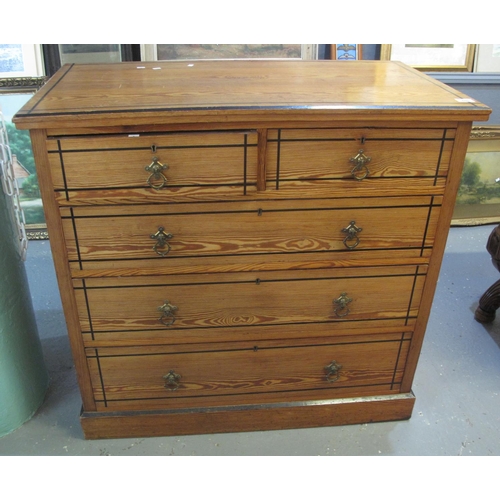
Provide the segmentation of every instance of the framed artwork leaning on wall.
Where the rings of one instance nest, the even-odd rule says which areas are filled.
[[[475,225],[495,223],[500,223],[500,127],[473,127],[462,174],[461,183],[457,197],[451,225]]]
[[[394,45],[381,45],[381,60],[387,60],[400,61],[422,71],[462,71],[471,72],[473,64],[475,45],[465,44],[398,44]]]
[[[9,78],[0,78],[0,110],[1,118],[4,122],[9,142],[15,178],[19,192],[20,204],[24,213],[26,236],[30,239],[47,239],[48,236],[40,193],[31,143],[30,134],[23,130],[18,130],[11,121],[14,115],[33,95],[46,81],[46,77],[13,77]]]

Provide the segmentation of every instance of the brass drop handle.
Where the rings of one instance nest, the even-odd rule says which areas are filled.
[[[171,248],[168,242],[169,239],[173,238],[172,234],[164,232],[164,227],[160,226],[155,234],[150,235],[151,239],[156,240],[156,244],[153,246],[153,250],[159,255],[163,257],[167,255]]]
[[[351,175],[357,180],[362,180],[366,178],[370,173],[370,172],[366,164],[371,161],[371,157],[367,157],[364,153],[363,149],[360,149],[357,155],[351,158],[350,158],[349,162],[354,163],[354,166],[351,171]]]
[[[362,231],[362,228],[360,228],[356,225],[355,221],[351,221],[349,225],[342,230],[342,232],[347,234],[343,241],[344,246],[350,250],[357,247],[360,241],[359,236],[358,238],[358,233]]]
[[[181,375],[177,374],[174,370],[170,370],[168,374],[164,375],[163,378],[165,381],[164,383],[164,387],[172,391],[173,391],[177,390],[179,386],[179,382],[181,378]]]
[[[167,300],[165,300],[164,305],[157,307],[158,311],[163,312],[159,320],[163,325],[167,326],[171,326],[175,321],[175,313],[178,309],[178,307],[172,304]]]
[[[334,310],[335,314],[339,317],[343,317],[347,316],[350,312],[350,309],[348,308],[348,304],[354,300],[349,297],[348,297],[346,292],[342,292],[340,296],[336,299],[333,301],[336,306]]]
[[[324,367],[324,370],[326,374],[326,380],[329,382],[334,382],[338,380],[340,376],[339,373],[340,369],[342,369],[342,365],[341,365],[334,360],[330,363],[330,364]]]
[[[166,176],[162,172],[167,169],[168,169],[168,165],[160,163],[158,158],[155,156],[152,160],[151,164],[145,167],[145,171],[150,172],[147,182],[152,189],[158,190],[162,188],[166,185],[167,181]]]

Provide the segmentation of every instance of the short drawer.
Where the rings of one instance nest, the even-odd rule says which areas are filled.
[[[268,189],[286,189],[294,186],[300,182],[345,180],[342,189],[355,189],[380,188],[381,182],[391,179],[410,182],[415,178],[419,178],[421,186],[443,185],[443,179],[447,174],[453,144],[454,130],[438,129],[425,130],[417,129],[365,129],[273,130],[269,132],[267,150],[267,181]]]
[[[86,136],[48,138],[49,159],[54,186],[60,201],[85,201],[92,200],[132,197],[161,199],[176,196],[180,190],[192,192],[193,188],[210,188],[215,192],[221,193],[226,187],[228,191],[242,194],[255,188],[257,177],[257,133],[253,131],[237,131],[233,132],[207,132]]]
[[[202,346],[196,351],[196,346],[189,352],[176,352],[163,348],[109,348],[87,349],[88,362],[96,401],[109,409],[116,407],[139,404],[141,408],[175,405],[179,401],[186,406],[200,403],[200,398],[206,397],[219,404],[235,396],[246,396],[245,401],[249,402],[257,395],[287,392],[287,400],[304,399],[304,393],[315,399],[335,397],[335,391],[346,397],[362,392],[374,393],[382,388],[387,392],[397,389],[402,377],[410,341],[408,337],[400,335],[389,340],[360,343],[346,339],[341,343],[323,343],[319,345],[290,345],[286,346],[263,342],[255,345],[213,345],[208,351]],[[197,398],[190,403],[185,400],[191,397]]]
[[[112,261],[121,267],[173,267],[186,258],[206,257],[218,262],[230,257],[255,256],[269,254],[319,254],[374,251],[379,256],[387,256],[388,250],[417,250],[417,255],[432,247],[441,206],[441,197],[377,198],[366,200],[351,199],[336,202],[331,200],[303,200],[299,202],[254,201],[243,203],[124,206],[116,207],[76,207],[72,209],[62,208],[61,212],[69,259],[73,269],[105,269]]]
[[[211,275],[129,278],[92,278],[74,281],[82,332],[96,338],[106,339],[106,333],[148,330],[164,331],[165,340],[184,338],[188,340],[190,335],[200,335],[200,328],[210,340],[210,329],[228,329],[228,339],[237,340],[239,328],[251,326],[292,325],[303,324],[306,332],[306,325],[316,323],[330,324],[333,329],[337,323],[348,323],[353,328],[382,325],[389,320],[393,326],[411,325],[416,318],[425,279],[426,266],[387,266],[383,267],[288,272],[234,273]]]

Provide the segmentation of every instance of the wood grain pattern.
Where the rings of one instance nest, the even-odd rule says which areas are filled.
[[[148,188],[148,179],[151,174],[144,170],[155,158],[168,168],[162,172],[167,179],[166,189],[189,185],[201,186],[208,185],[255,185],[257,172],[257,132],[223,133],[207,133],[152,135],[130,134],[119,137],[104,138],[62,138],[48,142],[49,156],[55,190],[71,189],[141,187]]]
[[[463,165],[472,126],[472,123],[465,123],[460,125],[457,131],[457,138],[450,164],[450,172],[448,179],[446,190],[446,199],[450,201],[444,204],[442,210],[442,214],[439,220],[437,232],[442,236],[435,241],[429,269],[429,278],[426,283],[421,305],[421,312],[417,321],[416,336],[412,344],[409,355],[409,366],[411,367],[406,373],[403,380],[403,390],[411,386],[413,380],[431,309],[439,275],[440,267],[445,249],[448,233],[453,212],[455,198],[460,184]]]
[[[81,421],[86,439],[99,439],[125,437],[136,437],[254,431],[265,429],[283,429],[355,424],[407,419],[411,417],[416,397],[411,393],[395,395],[369,396],[354,398],[302,401],[298,403],[255,404],[251,406],[221,406],[201,412],[197,409],[189,410],[146,412],[138,411],[132,414],[126,411],[113,413],[99,412],[82,412]]]
[[[344,199],[354,195],[359,198],[372,197],[379,197],[381,193],[387,193],[387,197],[413,196],[417,193],[424,196],[442,196],[446,183],[446,178],[423,177],[425,178],[393,178],[389,179],[379,178],[368,178],[361,182],[353,179],[317,180],[292,180],[280,183],[279,190],[275,190],[276,180],[268,181],[266,191],[257,191],[257,187],[248,184],[246,188],[246,195],[250,200],[250,194],[260,200],[295,199]],[[224,185],[222,186],[201,186],[175,187],[164,190],[155,190],[151,188],[85,189],[66,191],[56,191],[55,196],[59,206],[121,205],[126,204],[159,203],[221,202],[242,201],[245,189],[243,185]]]
[[[397,367],[399,357],[405,358],[409,342],[385,342],[353,343],[307,347],[268,348],[265,343],[249,349],[228,350],[182,354],[161,354],[161,350],[143,355],[126,356],[125,352],[120,356],[115,349],[112,356],[107,356],[105,348],[99,349],[95,357],[88,358],[94,384],[96,400],[114,400],[164,398],[182,398],[188,396],[221,396],[238,394],[298,390],[325,390],[337,387],[361,386],[387,384],[400,381],[403,371],[401,366]],[[334,359],[342,366],[338,373],[338,381],[327,381],[325,369]],[[174,390],[166,387],[163,377],[171,371],[182,376]]]
[[[298,129],[302,135],[306,130],[334,130],[340,135],[342,129],[349,129],[369,130],[374,126],[381,129],[393,129],[396,137],[407,138],[406,130],[419,130],[423,137],[434,138],[433,130],[443,131],[447,129],[446,138],[454,138],[453,132],[461,121],[457,121],[451,115],[447,121],[442,120],[436,121],[429,116],[414,116],[409,114],[395,121],[395,117],[385,118],[369,114],[369,124],[358,117],[337,116],[328,120],[326,116],[310,117],[306,121],[299,111],[291,109],[285,114],[273,109],[272,115],[263,120],[262,113],[257,113],[245,121],[244,125],[240,122],[233,122],[229,119],[224,121],[223,128],[218,121],[199,123],[178,123],[174,120],[169,122],[161,121],[138,124],[131,126],[100,122],[91,127],[77,126],[78,136],[98,137],[102,134],[109,136],[135,133],[156,135],[166,133],[209,132],[253,130],[266,131],[271,138],[278,130],[290,132]],[[75,135],[75,127],[61,125],[61,127],[50,127],[47,132],[50,141],[56,137],[69,137]]]
[[[378,269],[368,279],[366,270],[351,278],[341,278],[325,271],[321,274],[334,276],[313,279],[310,272],[306,275],[287,273],[274,279],[263,274],[254,276],[246,275],[239,282],[237,274],[231,275],[232,280],[221,283],[209,276],[204,280],[200,279],[189,282],[170,279],[153,285],[154,280],[149,279],[150,285],[141,285],[139,280],[128,279],[136,285],[127,285],[127,280],[107,278],[103,287],[95,287],[95,280],[86,280],[84,289],[76,289],[76,297],[83,331],[108,331],[150,329],[170,329],[230,327],[292,323],[338,322],[368,320],[400,319],[400,325],[404,325],[408,318],[416,317],[424,276],[415,276],[416,268],[400,268],[399,273],[390,276],[384,268]],[[166,299],[176,306],[175,323],[167,328],[159,319],[161,315],[157,309]],[[342,317],[335,313],[334,301],[344,292],[352,299],[348,315]],[[348,310],[342,310],[339,314],[345,314]]]
[[[319,128],[312,127],[308,128],[277,129],[269,128],[268,133],[268,140],[275,143],[279,138],[283,141],[344,141],[361,143],[362,139],[366,142],[385,140],[396,141],[416,140],[431,141],[454,140],[457,123],[442,124],[430,123],[420,125],[415,129],[415,123],[399,124],[397,129],[393,127],[394,123],[379,124],[375,127],[349,124],[339,124],[335,122],[331,127]]]
[[[87,438],[143,436],[308,427],[409,418],[415,401],[410,391],[430,312],[472,121],[486,120],[490,108],[400,63],[368,61],[352,63],[325,61],[201,61],[64,66],[13,118],[19,128],[30,128],[53,253],[83,402],[82,425]],[[149,186],[146,168],[155,158],[166,166],[167,187]],[[172,235],[168,256],[155,255],[151,236],[161,226]],[[361,150],[370,158],[368,176],[361,181],[352,177],[353,157]],[[357,247],[346,249],[343,231],[352,220],[361,230]],[[324,367],[334,360],[342,365],[337,382],[326,382]],[[162,324],[160,306],[167,300],[177,307],[171,324]],[[182,375],[177,390],[166,389],[164,376],[172,370]],[[351,300],[345,308],[334,302],[345,292]]]
[[[260,191],[265,191],[266,189],[267,167],[266,157],[267,155],[267,136],[268,132],[267,129],[258,129],[258,154],[257,177],[257,189]]]
[[[340,207],[339,203],[324,204],[253,202],[245,206],[225,204],[214,211],[196,213],[197,205],[191,205],[187,211],[182,207],[160,207],[156,205],[132,207],[74,209],[62,211],[69,261],[79,261],[81,269],[86,269],[86,260],[100,261],[100,268],[107,268],[109,260],[123,259],[122,267],[134,267],[136,259],[155,259],[151,266],[169,266],[172,259],[189,257],[264,254],[278,253],[349,252],[348,246],[358,245],[351,251],[383,250],[403,248],[422,248],[432,246],[440,206],[428,207],[421,198],[405,199],[406,204],[394,207],[386,206],[392,201],[376,199],[371,206],[364,209]],[[168,251],[163,257],[153,249],[156,241],[151,239],[160,226],[172,236],[159,252]],[[361,230],[354,239],[348,241],[345,230],[353,221]],[[199,210],[211,210],[206,206],[199,206]]]
[[[209,274],[219,276],[229,273],[283,271],[327,270],[386,265],[388,261],[393,265],[427,265],[432,249],[428,248],[423,253],[420,249],[406,250],[386,250],[376,258],[369,252],[350,252],[337,255],[332,260],[328,254],[316,253],[306,255],[300,254],[279,254],[247,255],[243,259],[239,256],[232,256],[224,258],[214,257],[199,257],[174,260],[170,260],[168,266],[156,266],[154,260],[134,260],[135,267],[121,267],[122,261],[108,261],[105,268],[98,262],[90,261],[85,264],[86,270],[79,269],[79,262],[69,263],[72,267],[71,274],[75,279],[117,277],[123,278],[132,277],[193,275],[197,276]]]
[[[415,321],[410,319],[407,324],[402,327],[400,319],[387,319],[374,322],[370,321],[328,323],[290,324],[261,326],[216,327],[209,330],[199,329],[169,329],[157,330],[153,329],[120,331],[103,331],[83,332],[82,337],[89,355],[89,349],[97,347],[106,347],[109,352],[114,347],[134,349],[143,353],[151,346],[167,346],[175,352],[190,352],[197,349],[202,345],[204,350],[210,350],[210,346],[223,342],[228,349],[230,344],[237,344],[240,348],[250,341],[252,348],[255,343],[264,341],[269,344],[274,341],[278,341],[282,347],[288,345],[292,342],[296,345],[301,344],[312,345],[320,342],[330,341],[341,342],[342,338],[364,342],[375,340],[381,341],[399,339],[403,336],[406,340],[411,338]]]
[[[50,234],[50,244],[66,322],[70,334],[69,340],[74,358],[78,382],[82,396],[84,406],[88,411],[95,410],[95,403],[92,392],[92,386],[84,352],[84,348],[75,297],[73,292],[66,248],[64,242],[61,220],[58,213],[56,202],[53,195],[52,181],[50,173],[48,156],[46,149],[46,136],[44,130],[31,130],[30,134],[33,151],[36,159],[39,183],[47,227]]]
[[[441,177],[446,175],[453,143],[451,139],[444,140],[446,131],[433,131],[441,136],[433,137],[419,131],[408,130],[405,139],[400,138],[391,129],[369,131],[353,129],[336,134],[330,130],[320,131],[305,131],[300,135],[297,130],[292,136],[289,130],[268,143],[268,181],[279,180],[279,182],[290,180],[333,179],[351,179],[351,171],[355,164],[350,161],[361,149],[370,159],[368,165],[370,178],[389,177]],[[314,149],[314,155],[309,154]]]
[[[198,61],[190,67],[186,62],[125,63],[114,65],[73,65],[63,67],[37,96],[20,110],[15,121],[21,127],[43,127],[66,126],[77,127],[111,125],[136,125],[156,123],[193,123],[235,121],[247,121],[258,116],[265,120],[280,115],[301,120],[316,120],[347,117],[368,117],[406,119],[411,111],[413,117],[428,119],[430,109],[435,120],[450,120],[451,116],[467,121],[485,119],[490,111],[487,107],[448,87],[402,64],[388,61],[361,61],[349,67],[342,61]]]

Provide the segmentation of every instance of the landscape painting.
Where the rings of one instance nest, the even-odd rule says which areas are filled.
[[[12,122],[12,117],[32,96],[34,92],[8,92],[4,93],[0,92],[0,109],[2,113],[11,152],[14,174],[19,192],[20,201],[24,214],[28,239],[43,239],[47,238],[44,213],[42,204],[29,132],[25,130],[18,130]]]
[[[500,138],[487,138],[471,140],[469,146],[465,161],[459,190],[453,216],[453,225],[470,225],[500,222]]]

